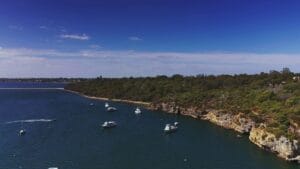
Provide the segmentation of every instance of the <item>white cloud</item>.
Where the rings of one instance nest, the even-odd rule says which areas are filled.
[[[76,77],[80,76],[91,77],[102,75],[108,77],[135,76],[154,76],[160,74],[170,75],[179,73],[185,75],[208,74],[224,74],[247,73],[257,73],[263,71],[267,72],[272,69],[279,70],[284,67],[289,67],[293,71],[300,71],[300,54],[266,54],[244,53],[200,53],[178,52],[143,52],[126,50],[122,51],[112,51],[106,50],[90,49],[68,52],[50,49],[46,49],[10,48],[3,48],[0,52],[0,77],[29,77],[36,76],[53,77],[57,76]]]
[[[132,36],[127,38],[130,40],[133,41],[141,41],[142,39],[138,37],[134,36]]]
[[[59,36],[61,37],[59,38],[66,39],[81,40],[89,40],[90,38],[88,35],[84,34],[80,35],[76,34],[63,34]]]

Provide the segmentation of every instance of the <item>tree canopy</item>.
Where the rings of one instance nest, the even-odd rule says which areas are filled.
[[[79,92],[86,95],[110,98],[125,99],[149,102],[155,103],[160,102],[171,102],[183,107],[198,107],[204,109],[219,109],[224,110],[229,113],[237,113],[241,112],[255,120],[265,122],[274,133],[289,135],[289,126],[292,124],[300,124],[300,82],[294,78],[298,76],[298,74],[291,72],[287,67],[280,71],[271,71],[268,73],[263,73],[251,75],[244,74],[236,75],[204,75],[190,76],[174,75],[170,77],[164,76],[132,78],[105,78],[99,77],[94,79],[81,82],[68,84],[65,88],[71,90]]]

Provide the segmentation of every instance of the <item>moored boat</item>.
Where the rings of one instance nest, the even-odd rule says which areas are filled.
[[[136,113],[134,114],[140,114],[141,112],[140,108],[138,107],[137,107],[134,112]]]
[[[25,135],[26,131],[25,129],[21,129],[19,132],[19,134],[20,136]]]
[[[107,107],[107,111],[110,112],[117,111],[117,108],[113,107]]]
[[[177,131],[178,127],[176,125],[166,124],[165,129],[164,127],[164,132],[167,133],[172,133],[176,131]]]
[[[118,126],[116,125],[118,124],[114,121],[105,121],[102,125],[103,128],[110,128]]]

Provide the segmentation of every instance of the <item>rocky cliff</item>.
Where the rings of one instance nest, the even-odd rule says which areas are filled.
[[[263,124],[257,124],[250,118],[245,116],[242,112],[233,114],[225,111],[217,110],[205,110],[194,107],[183,108],[178,106],[174,103],[158,103],[156,104],[152,104],[147,108],[154,110],[160,110],[165,112],[178,114],[185,115],[204,120],[207,120],[215,124],[223,127],[228,129],[232,129],[240,133],[249,134],[250,141],[262,148],[275,153],[280,157],[286,160],[291,161],[296,161],[300,163],[300,146],[298,140],[290,140],[282,135],[278,138],[273,134],[267,131]],[[294,131],[300,131],[298,129]]]
[[[268,150],[277,154],[278,156],[291,161],[296,160],[300,158],[299,151],[299,144],[297,140],[290,140],[287,138],[283,136],[277,137],[272,133],[268,132],[263,124],[260,124],[259,127],[252,127],[249,137],[250,141],[262,148]]]
[[[228,113],[224,111],[216,110],[203,110],[199,109],[196,107],[182,108],[178,106],[177,106],[173,103],[168,104],[166,103],[162,103],[158,104],[152,104],[150,105],[150,109],[154,110],[158,110],[165,111],[165,112],[178,114],[190,116],[194,118],[198,118],[200,119],[207,120],[213,123],[228,129],[232,129],[238,132],[243,133],[249,133],[251,129],[255,124],[250,118],[246,118],[242,113],[234,114]]]

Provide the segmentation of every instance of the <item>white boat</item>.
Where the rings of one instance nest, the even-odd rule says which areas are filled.
[[[140,114],[141,112],[140,108],[138,107],[137,107],[134,112],[136,113],[134,114]]]
[[[117,126],[117,123],[114,121],[105,121],[102,125],[103,128],[111,128]]]
[[[107,111],[110,112],[117,111],[117,108],[113,107],[107,107]]]
[[[90,106],[94,106],[94,103],[90,103]]]
[[[105,108],[108,108],[109,106],[110,105],[106,102],[105,104]]]
[[[58,167],[50,167],[47,169],[58,169]]]
[[[166,124],[165,129],[164,127],[164,132],[167,133],[171,133],[177,131],[178,127],[176,125]]]
[[[25,134],[26,132],[26,130],[25,129],[21,129],[19,132],[20,137],[21,136]]]

